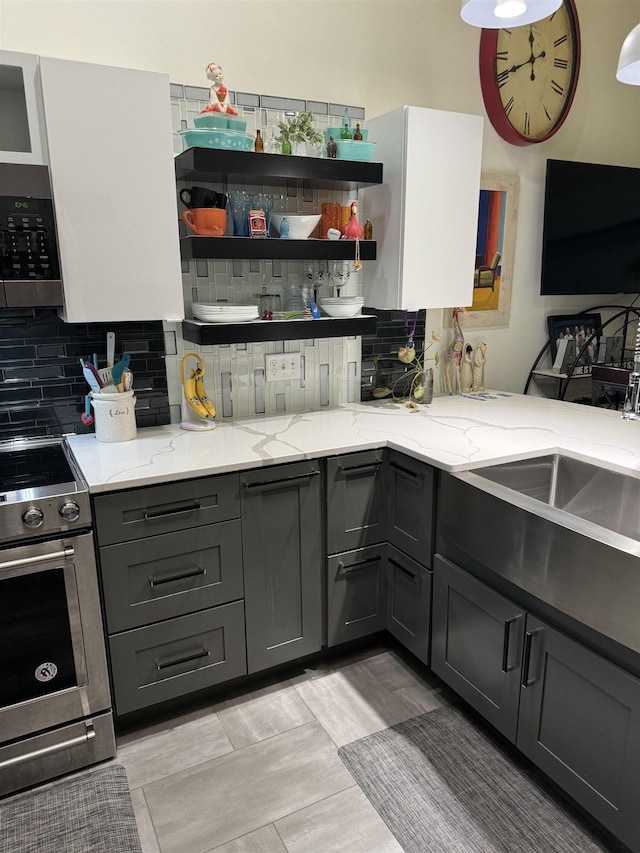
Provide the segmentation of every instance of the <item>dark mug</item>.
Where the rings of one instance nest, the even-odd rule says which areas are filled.
[[[203,187],[193,186],[195,187],[185,188],[181,189],[179,193],[180,199],[186,208],[195,209],[218,207],[222,206],[218,202],[218,198],[221,194]]]

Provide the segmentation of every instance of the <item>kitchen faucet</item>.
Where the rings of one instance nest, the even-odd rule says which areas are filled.
[[[636,420],[640,420],[640,321],[637,326],[634,356],[634,366],[629,376],[629,381],[624,402],[622,418]]]

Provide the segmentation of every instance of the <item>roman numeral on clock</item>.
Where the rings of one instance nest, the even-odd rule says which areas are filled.
[[[552,119],[551,116],[548,111],[545,105],[543,105],[543,108],[546,116],[549,121],[553,120]]]
[[[568,67],[568,62],[567,60],[555,58],[554,61],[554,67],[564,69],[566,70]]]
[[[569,37],[565,34],[554,41],[554,47],[557,47],[566,42],[568,38]]]
[[[524,134],[528,136],[529,134],[530,136],[530,117],[528,112],[525,112],[524,121]]]
[[[506,51],[498,51],[496,54],[496,60],[504,61],[508,61],[508,52]]]
[[[564,92],[564,88],[558,84],[555,80],[552,79],[550,84],[553,91],[557,93],[558,95],[562,96]]]
[[[504,106],[504,110],[507,116],[509,116],[513,108],[515,101],[513,95],[509,100]]]
[[[496,75],[496,79],[498,83],[499,88],[502,88],[509,80],[509,71],[510,70],[506,69]]]

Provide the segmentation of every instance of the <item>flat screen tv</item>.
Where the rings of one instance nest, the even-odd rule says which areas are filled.
[[[640,293],[640,168],[584,163],[549,159],[547,163],[544,206],[541,295]]]

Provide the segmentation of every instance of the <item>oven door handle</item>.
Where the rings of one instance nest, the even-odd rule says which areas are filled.
[[[91,724],[87,724],[87,730],[84,734],[56,744],[34,750],[26,754],[14,757],[0,762],[0,770],[55,753],[74,746],[83,745],[96,738],[96,731]]]
[[[24,567],[45,562],[60,560],[69,560],[73,558],[75,553],[73,546],[65,546],[62,550],[43,554],[36,556],[7,561],[0,563],[0,572],[11,569]]]

